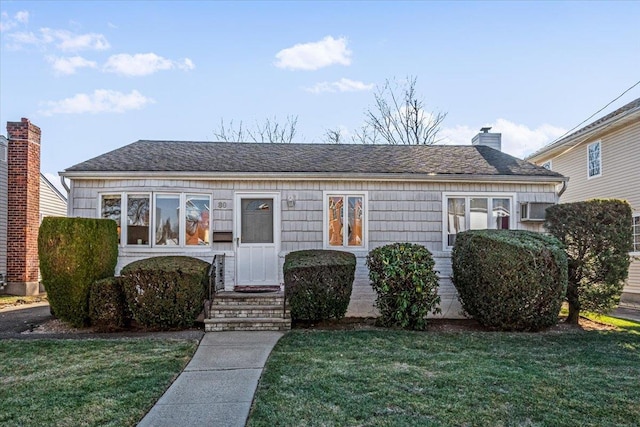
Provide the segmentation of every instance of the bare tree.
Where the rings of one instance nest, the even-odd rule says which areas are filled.
[[[438,137],[441,124],[446,117],[446,113],[438,112],[425,112],[423,100],[419,99],[416,90],[417,77],[407,77],[406,81],[398,83],[396,79],[386,80],[384,86],[378,87],[374,94],[375,100],[374,106],[366,111],[365,124],[359,132],[357,131],[353,141],[374,144],[379,141],[391,144],[410,144],[414,145],[423,144],[430,145],[440,141]]]
[[[324,136],[324,142],[332,144],[340,144],[343,142],[344,138],[342,129],[338,128],[334,128],[336,129],[326,129]]]
[[[291,143],[295,138],[297,131],[297,126],[298,116],[287,116],[286,123],[281,123],[274,117],[273,119],[267,118],[262,125],[256,121],[255,128],[244,128],[242,120],[236,128],[232,120],[227,126],[222,118],[219,128],[214,131],[214,135],[218,140],[226,142],[251,142],[274,143]]]

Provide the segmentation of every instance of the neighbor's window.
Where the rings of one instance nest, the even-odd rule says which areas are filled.
[[[633,221],[632,225],[633,229],[633,252],[635,252],[640,253],[640,214],[638,214],[633,217]]]
[[[509,229],[511,218],[511,208],[513,204],[513,197],[501,196],[497,197],[456,195],[444,196],[446,209],[444,213],[446,234],[446,242],[445,247],[451,248],[455,242],[456,235],[462,231],[478,229]]]
[[[588,145],[588,178],[597,177],[602,174],[601,167],[601,145],[600,141],[593,143]]]
[[[326,239],[325,244],[330,247],[365,247],[365,223],[364,212],[366,200],[365,194],[360,193],[358,194],[326,194],[325,199]]]
[[[211,197],[203,194],[167,193],[153,193],[149,194],[131,193],[120,194],[102,194],[100,202],[100,217],[116,220],[118,227],[119,239],[130,246],[164,247],[171,246],[210,246],[210,215]],[[122,206],[126,206],[126,217],[121,217]]]
[[[552,161],[550,160],[545,162],[540,166],[548,170],[552,170]]]

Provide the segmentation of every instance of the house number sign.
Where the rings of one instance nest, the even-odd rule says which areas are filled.
[[[225,202],[218,202],[218,206],[217,204],[218,209],[225,209],[227,207],[227,203]]]

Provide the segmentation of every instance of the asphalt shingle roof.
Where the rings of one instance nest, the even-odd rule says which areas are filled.
[[[293,144],[157,141],[141,140],[68,168],[65,172],[207,172],[234,173],[282,173],[401,174],[490,175],[561,177],[558,173],[550,171],[486,146],[457,146],[435,145],[430,146],[331,144]]]

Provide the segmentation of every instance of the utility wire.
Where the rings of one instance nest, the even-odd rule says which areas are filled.
[[[621,93],[621,94],[594,113],[580,123],[569,130],[562,135],[551,142],[545,146],[545,148],[555,143],[574,131],[576,129],[605,109],[610,105],[616,101],[628,92],[640,84],[640,80],[634,84],[630,87]]]

